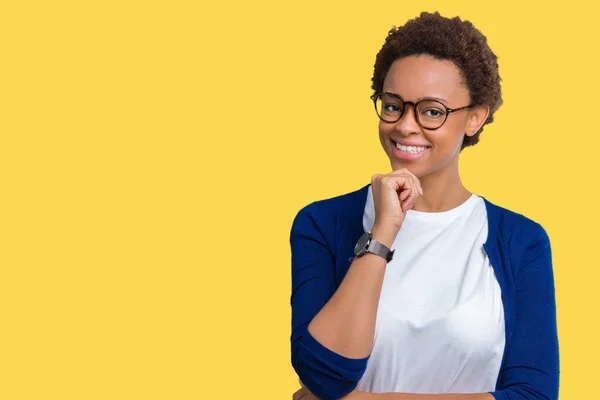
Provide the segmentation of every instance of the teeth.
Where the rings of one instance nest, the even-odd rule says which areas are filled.
[[[402,151],[415,154],[418,153],[425,151],[427,148],[427,147],[407,146],[401,145],[398,143],[396,143],[397,148]]]

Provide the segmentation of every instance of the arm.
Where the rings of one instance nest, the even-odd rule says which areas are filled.
[[[494,400],[494,397],[488,393],[466,394],[423,394],[401,393],[395,393],[373,394],[370,393],[363,397],[356,397],[356,400],[364,399],[365,400]],[[347,399],[351,400],[352,398]]]
[[[373,344],[377,310],[387,261],[376,255],[368,253],[359,258],[355,258],[339,287],[330,299],[317,314],[309,324],[308,329],[312,336],[326,347],[337,353],[350,358],[361,358],[369,356],[372,349]],[[390,248],[396,235],[392,230],[385,231],[378,227],[373,227],[372,236]]]
[[[496,400],[557,400],[559,387],[559,353],[556,318],[555,290],[550,242],[546,232],[541,225],[537,224],[535,234],[526,249],[522,267],[515,277],[515,330],[510,345],[507,349],[501,379],[498,390],[491,393]]]
[[[298,375],[307,388],[319,398],[324,400],[341,398],[353,390],[364,373],[373,342],[376,314],[386,263],[381,257],[368,253],[353,261],[340,286],[336,288],[334,273],[335,262],[325,237],[333,237],[332,232],[323,232],[329,226],[334,227],[335,223],[323,224],[328,216],[322,215],[314,204],[300,211],[293,222],[290,239],[292,254],[292,294],[291,298],[292,312],[292,364]],[[390,247],[397,232],[374,227],[372,234],[378,240]],[[319,228],[317,221],[323,223]]]

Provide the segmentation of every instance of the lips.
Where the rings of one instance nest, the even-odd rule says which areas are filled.
[[[397,158],[405,161],[409,161],[416,160],[429,153],[431,146],[427,145],[410,145],[406,146],[403,144],[399,145],[394,141],[392,139],[393,149],[393,155]]]

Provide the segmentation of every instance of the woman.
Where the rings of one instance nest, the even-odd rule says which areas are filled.
[[[542,225],[469,192],[460,181],[458,163],[461,150],[478,142],[484,125],[493,121],[494,113],[502,103],[497,59],[481,33],[470,22],[445,18],[436,13],[425,13],[390,32],[376,59],[372,84],[381,144],[390,160],[392,173],[373,175],[371,183],[351,193],[311,203],[298,212],[292,226],[290,240],[292,255],[292,363],[303,387],[294,394],[294,399],[503,400],[553,400],[558,398],[559,358],[551,251],[548,237]]]

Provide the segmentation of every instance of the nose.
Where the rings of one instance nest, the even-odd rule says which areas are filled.
[[[414,104],[409,103],[405,103],[405,107],[404,112],[400,120],[396,122],[396,130],[400,132],[402,135],[407,136],[411,134],[418,133],[422,130],[416,119],[415,112]]]

